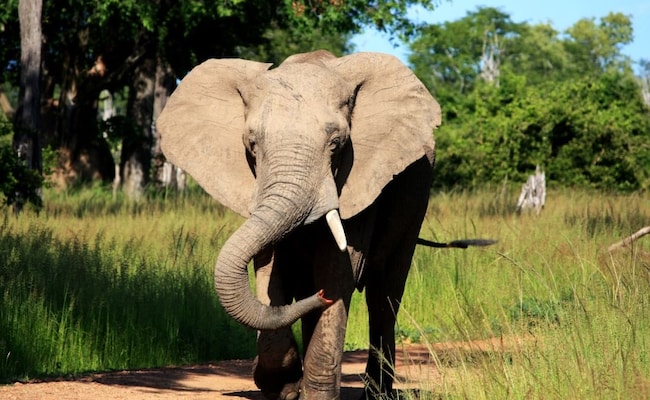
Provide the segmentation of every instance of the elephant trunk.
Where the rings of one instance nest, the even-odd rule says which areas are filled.
[[[325,298],[322,291],[290,305],[278,306],[267,306],[260,302],[251,291],[248,274],[248,265],[254,256],[268,246],[272,246],[305,221],[312,210],[317,193],[304,188],[306,182],[292,182],[287,174],[283,180],[282,175],[274,172],[272,182],[258,176],[258,180],[265,183],[264,192],[251,216],[228,240],[221,249],[215,268],[215,287],[222,305],[228,314],[240,323],[258,330],[272,330],[289,326],[309,312],[329,305],[333,302]]]

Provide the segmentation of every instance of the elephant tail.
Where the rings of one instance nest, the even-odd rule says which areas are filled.
[[[492,245],[498,242],[497,240],[489,239],[463,239],[451,241],[446,243],[436,242],[420,238],[417,239],[417,244],[429,247],[438,248],[460,248],[465,249],[471,246],[483,247],[487,246]]]

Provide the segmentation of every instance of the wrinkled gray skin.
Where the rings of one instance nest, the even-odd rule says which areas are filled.
[[[394,325],[421,223],[426,209],[434,155],[433,129],[440,123],[440,107],[410,70],[393,57],[376,53],[362,53],[336,58],[325,51],[294,55],[278,67],[244,60],[210,60],[195,68],[182,82],[169,101],[157,123],[162,139],[162,149],[169,160],[189,172],[216,199],[249,219],[221,247],[215,269],[215,287],[224,308],[235,319],[258,330],[258,355],[253,378],[268,399],[338,399],[340,394],[341,362],[350,299],[354,290],[365,288],[369,317],[370,346],[367,368],[371,396],[392,392],[395,345]],[[341,252],[323,218],[329,210],[339,210],[347,239],[347,248]],[[289,325],[301,318],[305,353],[300,355]],[[246,267],[254,259],[257,297],[251,292]]]

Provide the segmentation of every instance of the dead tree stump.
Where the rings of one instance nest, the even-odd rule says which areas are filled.
[[[546,196],[545,177],[545,173],[540,169],[539,165],[537,165],[535,174],[529,176],[527,182],[523,185],[517,204],[517,213],[520,213],[524,210],[534,210],[538,216],[545,205]]]

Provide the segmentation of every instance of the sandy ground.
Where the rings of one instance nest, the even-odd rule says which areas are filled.
[[[202,365],[158,369],[101,373],[79,377],[69,380],[57,380],[16,384],[0,386],[0,400],[101,400],[106,399],[117,400],[184,399],[239,400],[243,399],[260,400],[265,398],[254,384],[252,377],[252,360],[231,360]],[[412,345],[402,346],[398,351],[396,366],[398,389],[418,388],[423,381],[427,381],[427,387],[435,386],[435,381],[440,379],[440,372],[436,365],[453,363],[453,359],[460,354],[502,351],[518,351],[520,340],[498,338],[483,341],[471,342],[438,343],[428,347],[421,345]],[[341,396],[343,400],[357,400],[363,392],[363,385],[361,377],[365,367],[366,351],[346,352],[344,358]],[[432,359],[430,349],[436,354],[437,362]]]

